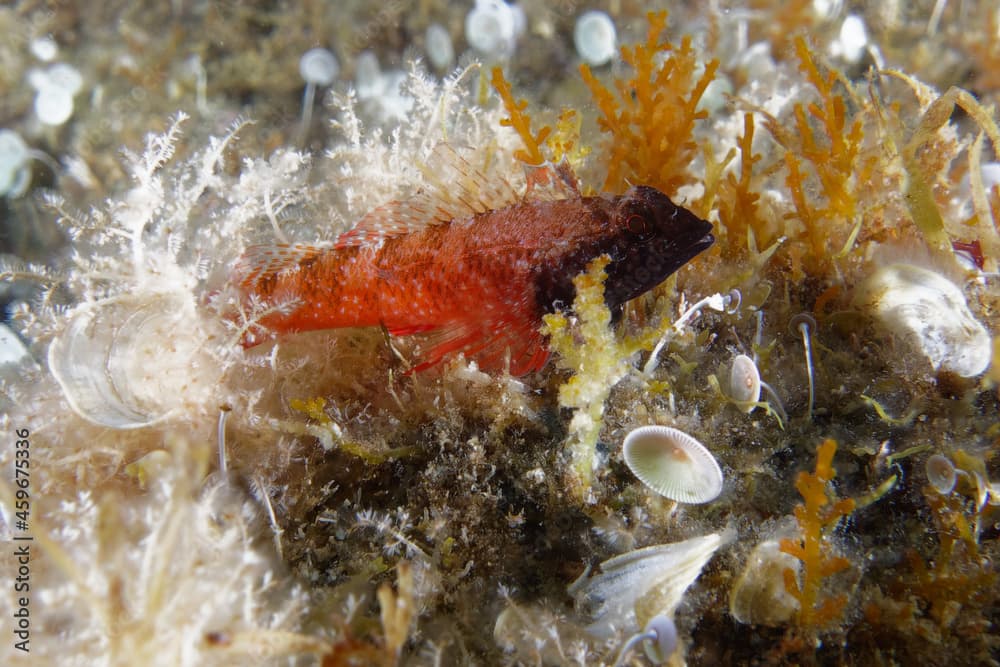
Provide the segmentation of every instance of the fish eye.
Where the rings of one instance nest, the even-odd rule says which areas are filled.
[[[645,217],[637,214],[631,214],[626,221],[626,227],[630,233],[642,240],[647,240],[653,236],[653,231],[652,227]]]

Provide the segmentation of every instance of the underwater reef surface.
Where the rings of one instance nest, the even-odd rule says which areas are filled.
[[[848,664],[995,665],[1000,661],[998,348],[1000,231],[1000,11],[993,2],[842,3],[837,1],[716,3],[428,2],[9,3],[0,8],[0,334],[0,573],[0,662],[12,665]],[[533,211],[625,200],[656,190],[692,219],[711,222],[714,244],[676,255],[682,267],[652,289],[636,275],[664,256],[639,252],[651,240],[642,216],[621,218],[632,237],[623,253],[592,250],[567,227],[575,260],[547,265],[549,303],[517,321],[524,331],[496,345],[482,331],[434,322],[282,332],[276,324],[312,308],[351,307],[314,301],[317,294],[365,295],[416,268],[384,264],[364,281],[330,248],[360,246],[358,254],[449,231],[514,200]],[[432,292],[393,293],[427,312],[536,252],[546,217],[513,226],[488,269],[457,271]],[[463,300],[467,319],[501,304]],[[308,270],[319,255],[333,257],[334,269]],[[309,287],[294,293],[270,288],[284,281]],[[328,283],[342,269],[352,290]]]

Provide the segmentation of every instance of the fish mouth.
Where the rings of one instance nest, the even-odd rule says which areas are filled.
[[[688,256],[687,257],[682,264],[692,259],[705,250],[712,246],[715,241],[715,237],[712,233],[708,233],[695,240],[691,241],[687,247]]]

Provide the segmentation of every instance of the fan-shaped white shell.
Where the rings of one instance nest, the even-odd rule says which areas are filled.
[[[688,434],[673,428],[662,426],[644,426],[629,432],[623,443],[623,457],[630,470],[648,487],[659,494],[676,501],[694,504],[708,502],[714,499],[721,493],[723,482],[721,469],[712,454],[699,442]]]
[[[191,379],[197,336],[177,336],[178,331],[190,330],[196,320],[193,304],[176,296],[162,293],[136,293],[80,306],[72,315],[68,326],[50,345],[48,357],[50,370],[60,385],[69,404],[81,417],[103,426],[124,429],[146,426],[164,417],[179,401]]]

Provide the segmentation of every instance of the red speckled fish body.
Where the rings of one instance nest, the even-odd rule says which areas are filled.
[[[306,246],[257,246],[249,249],[237,269],[237,281],[246,295],[265,305],[289,304],[289,308],[264,316],[243,340],[248,348],[276,334],[340,327],[383,326],[393,335],[425,334],[426,339],[418,370],[460,351],[486,369],[508,368],[518,376],[542,368],[548,357],[546,342],[539,331],[542,315],[573,300],[572,278],[592,259],[607,252],[611,257],[605,297],[613,308],[651,288],[711,243],[710,226],[651,188],[635,188],[622,197],[582,197],[576,189],[575,181],[565,168],[544,167],[530,172],[526,196],[517,198],[507,185],[490,185],[450,148],[440,146],[437,153],[459,178],[405,202],[393,202],[373,211],[329,249]]]

